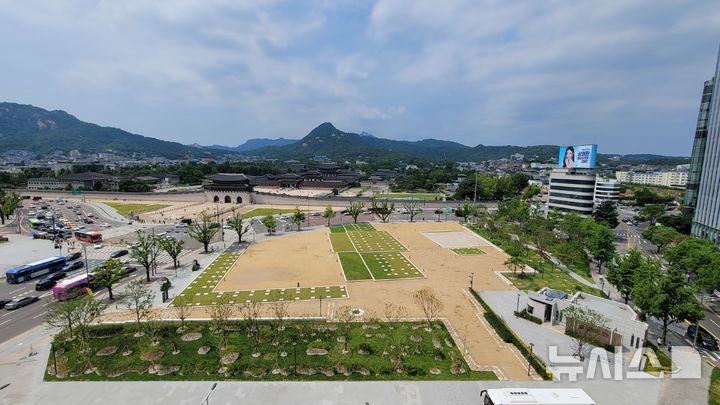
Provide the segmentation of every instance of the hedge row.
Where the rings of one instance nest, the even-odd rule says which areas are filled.
[[[516,316],[540,325],[544,322],[540,319],[527,312],[527,310],[523,309],[522,311],[518,312],[515,311],[514,314]]]
[[[531,354],[530,350],[521,339],[517,337],[502,319],[494,313],[490,306],[486,304],[478,294],[473,289],[469,289],[471,293],[484,309],[484,317],[504,342],[513,344],[523,355],[529,362],[539,375],[545,380],[553,380],[553,374],[547,368],[543,361],[534,353]]]

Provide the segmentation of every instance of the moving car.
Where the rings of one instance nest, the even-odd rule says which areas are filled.
[[[66,261],[68,262],[76,260],[80,258],[81,256],[81,252],[75,252],[66,256]]]
[[[41,279],[36,283],[35,290],[38,291],[42,291],[47,290],[53,287],[57,284],[57,281],[67,276],[67,272],[63,271],[62,272],[58,272],[45,277]]]
[[[123,249],[114,252],[109,256],[112,258],[118,258],[126,255],[129,253],[128,250]]]
[[[7,303],[11,302],[11,300],[7,299],[0,299],[0,309],[3,309]]]
[[[84,265],[83,261],[77,261],[70,264],[65,268],[63,269],[66,271],[71,271],[79,269],[84,267]]]
[[[718,346],[717,340],[708,332],[700,326],[698,335],[697,340],[698,345],[708,350],[712,351],[716,351],[720,350]],[[691,325],[687,327],[686,336],[692,340],[694,340],[697,327],[696,325]]]
[[[94,250],[95,249],[99,249],[103,248],[103,245],[101,244],[97,244],[93,245]]]
[[[35,296],[28,296],[21,298],[15,299],[6,304],[5,307],[6,310],[14,310],[31,304],[35,302],[39,301],[39,298]]]
[[[137,267],[129,266],[125,266],[123,269],[123,275],[126,276],[138,270],[138,268]]]

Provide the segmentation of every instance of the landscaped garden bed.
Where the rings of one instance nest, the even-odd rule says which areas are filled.
[[[67,334],[58,335],[54,342],[55,351],[48,360],[46,380],[338,380],[495,380],[495,373],[488,371],[471,371],[442,322],[433,322],[431,327],[419,322],[382,322],[376,321],[328,323],[320,320],[298,321],[261,321],[251,319],[244,321],[208,322],[186,322],[182,329],[179,322],[143,322],[140,334],[136,324],[124,324],[92,326],[82,338],[67,339]]]

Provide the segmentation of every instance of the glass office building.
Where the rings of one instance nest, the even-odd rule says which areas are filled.
[[[720,244],[720,104],[718,94],[719,86],[713,86],[709,103],[707,118],[707,135],[701,164],[699,184],[691,232],[693,236],[705,238]],[[716,81],[720,76],[720,54],[719,52],[714,78]]]
[[[693,214],[697,203],[697,196],[699,187],[708,131],[708,120],[714,82],[713,78],[704,83],[697,123],[691,158],[690,166],[683,205],[683,211],[689,214]]]

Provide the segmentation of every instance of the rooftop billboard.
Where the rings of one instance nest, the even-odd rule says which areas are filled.
[[[564,146],[560,148],[558,159],[558,168],[578,168],[591,169],[595,168],[596,163],[597,145],[594,144],[590,145],[584,145]]]

